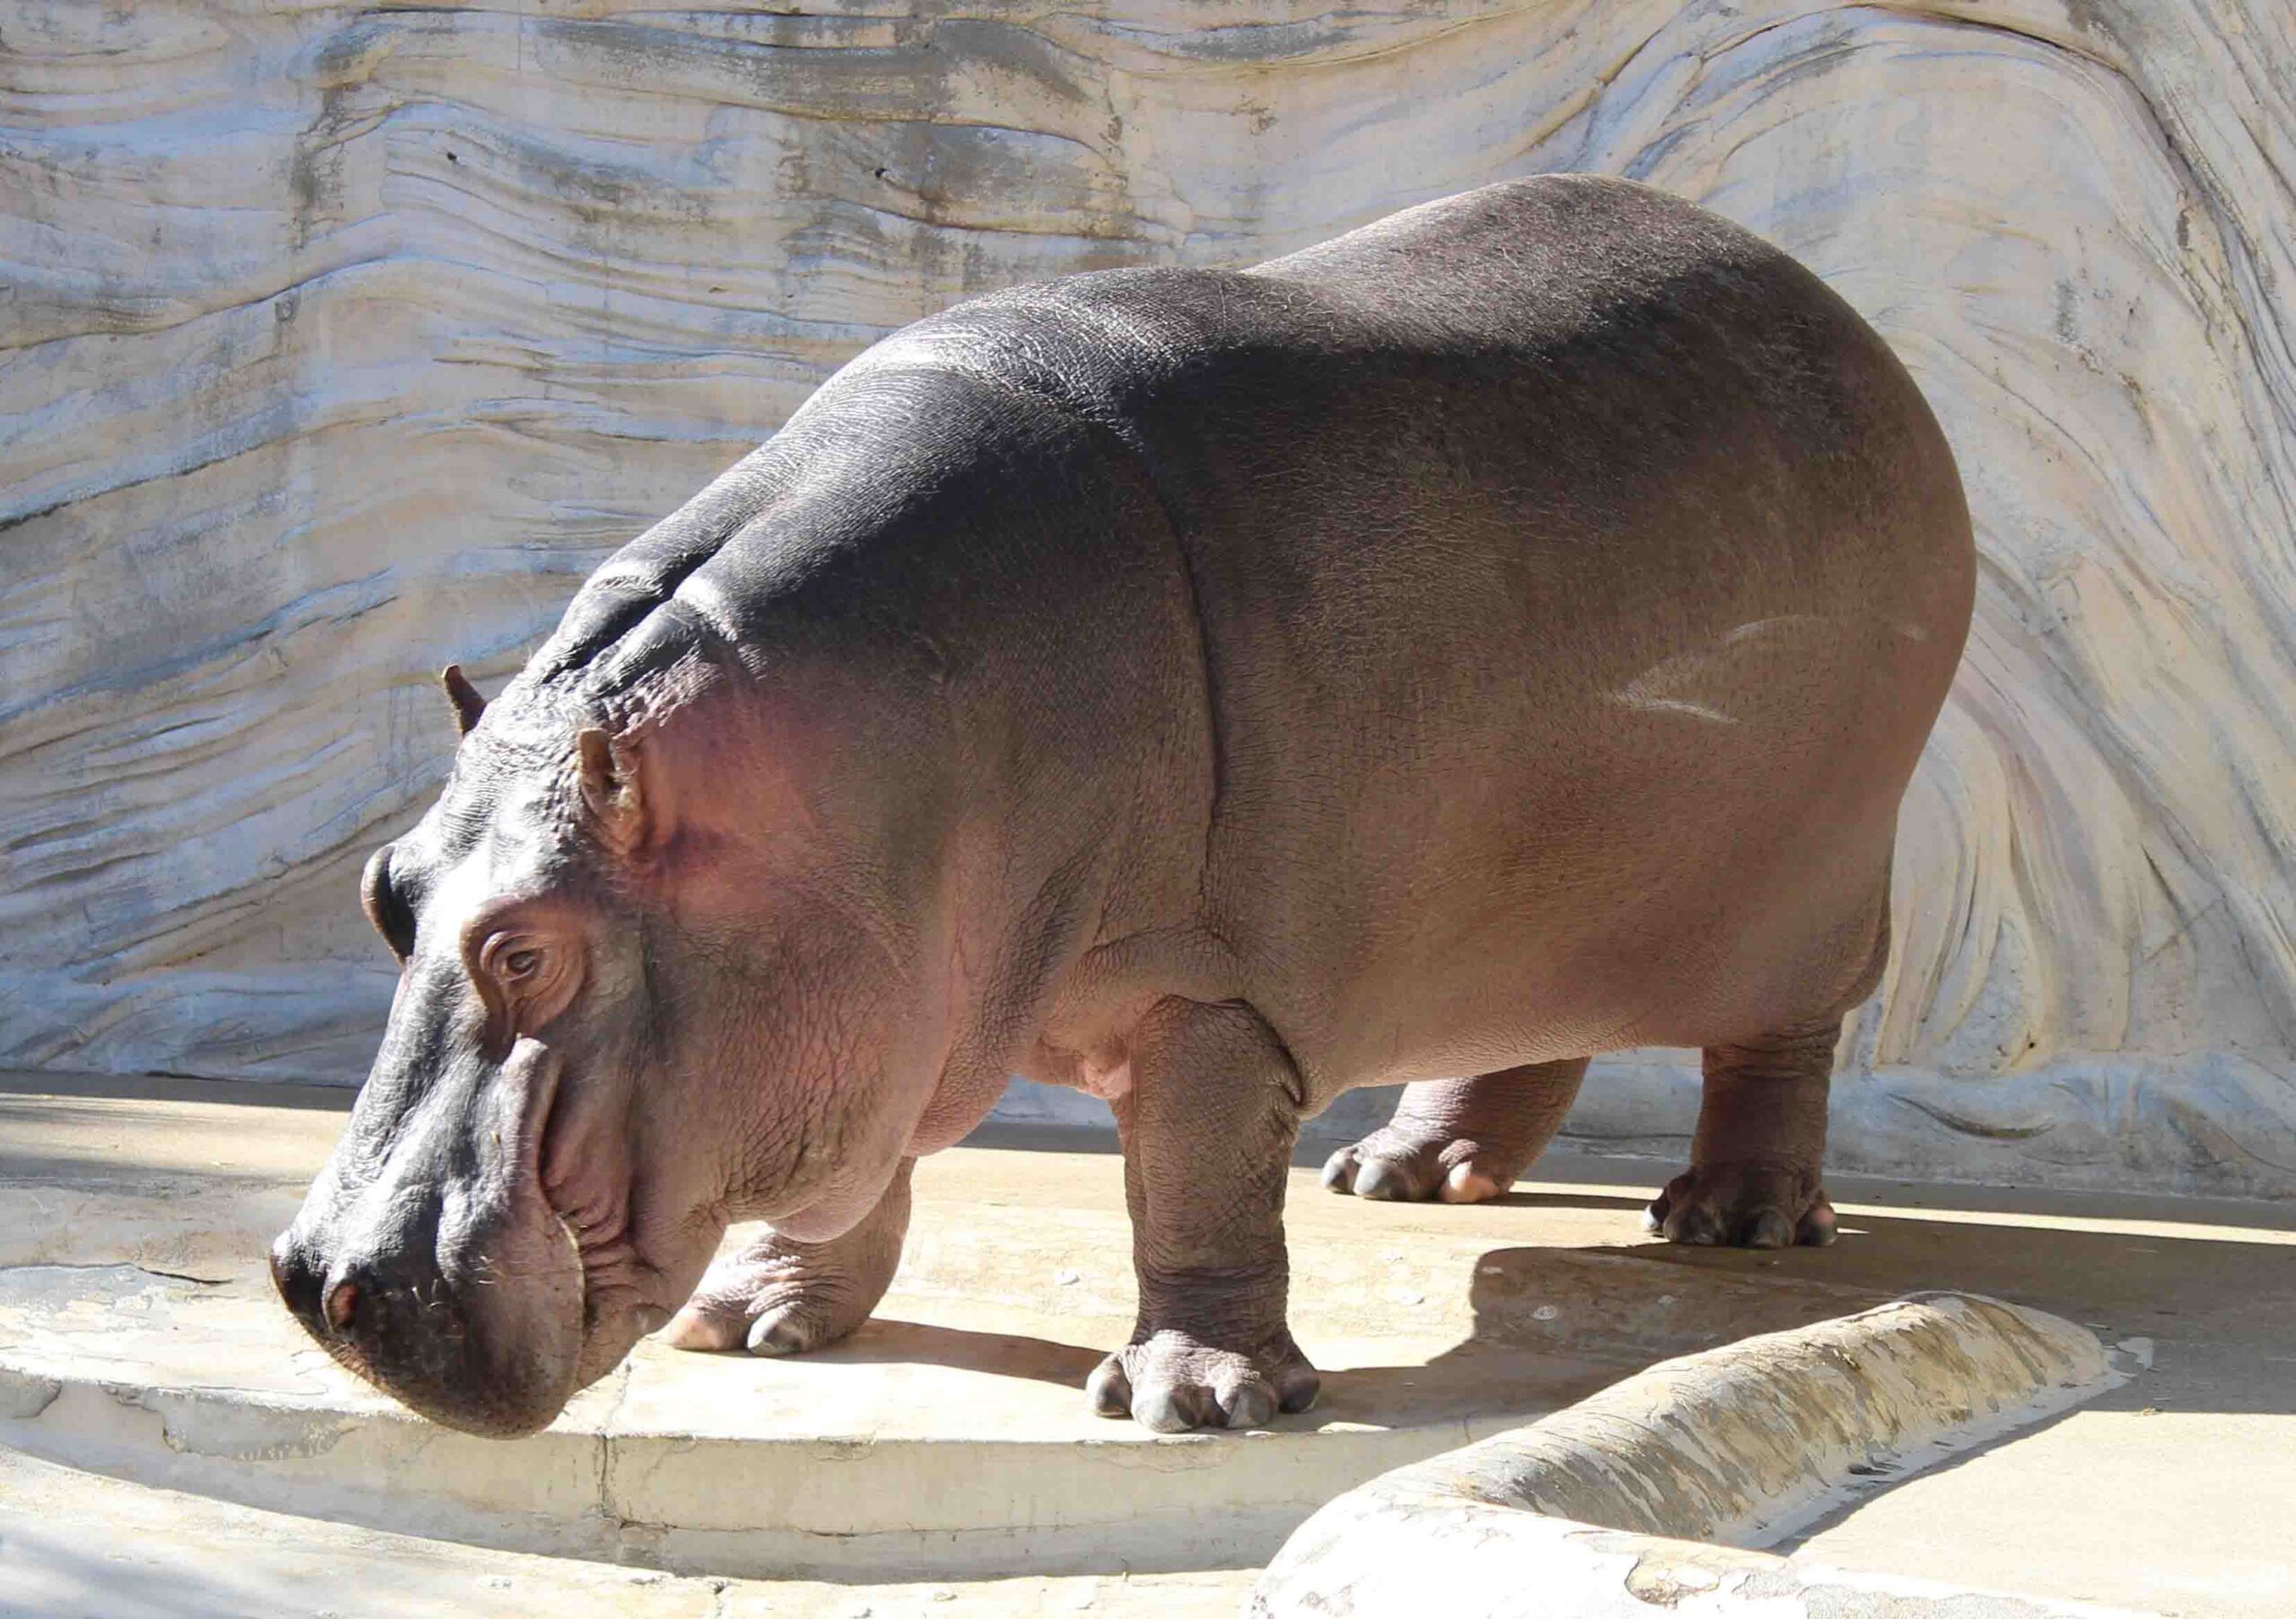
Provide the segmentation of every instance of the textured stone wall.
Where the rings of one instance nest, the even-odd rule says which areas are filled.
[[[491,688],[598,560],[768,433],[828,371],[883,332],[967,293],[1068,271],[1139,262],[1246,263],[1477,182],[1549,169],[1627,172],[1717,207],[1801,255],[1892,338],[1934,401],[1964,466],[1986,563],[1967,666],[1912,795],[1900,847],[1896,962],[1851,1040],[1837,1095],[1838,1163],[2024,1179],[2296,1193],[2296,11],[2284,0],[2047,0],[1833,7],[1805,0],[1378,0],[1349,11],[1283,0],[856,0],[821,10],[655,9],[603,0],[366,9],[283,0],[5,0],[0,30],[0,1064],[349,1079],[361,1072],[392,979],[353,903],[358,862],[432,792],[450,737],[430,672],[459,657]],[[1573,1124],[1578,1138],[1676,1153],[1693,1097],[1680,1053],[1605,1063]]]

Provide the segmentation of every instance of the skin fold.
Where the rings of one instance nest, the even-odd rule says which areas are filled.
[[[1768,1246],[1832,1237],[1822,1181],[1826,1088],[1842,1020],[1880,980],[1897,806],[1960,658],[1975,568],[1953,461],[1919,394],[1883,343],[1813,276],[1753,236],[1645,187],[1547,176],[1433,203],[1253,271],[1108,271],[980,298],[898,333],[832,377],[773,440],[601,567],[518,677],[491,703],[450,676],[462,741],[439,803],[369,865],[363,902],[404,971],[380,1052],[343,1142],[272,1257],[283,1298],[320,1344],[418,1410],[476,1432],[530,1432],[656,1327],[686,1348],[802,1353],[857,1327],[895,1273],[915,1158],[961,1140],[1017,1072],[1109,1099],[1122,1133],[1141,1305],[1135,1332],[1091,1378],[1095,1408],[1162,1430],[1257,1424],[1313,1402],[1317,1378],[1285,1327],[1284,1171],[1300,1122],[1353,1085],[1410,1083],[1394,1122],[1332,1159],[1326,1184],[1365,1197],[1500,1196],[1557,1131],[1594,1054],[1640,1044],[1703,1048],[1705,1097],[1690,1161],[1650,1216],[1674,1241]],[[703,1275],[729,1222],[771,1229]]]

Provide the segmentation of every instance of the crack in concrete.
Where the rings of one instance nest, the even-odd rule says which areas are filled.
[[[208,1287],[227,1286],[238,1278],[230,1276],[213,1277],[171,1271],[126,1260],[117,1261],[74,1263],[56,1262],[38,1262],[0,1266],[0,1277],[42,1271],[76,1273],[117,1270],[134,1270],[152,1276]]]

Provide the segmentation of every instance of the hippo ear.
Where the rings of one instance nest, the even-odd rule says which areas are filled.
[[[486,706],[486,700],[465,676],[459,665],[449,663],[441,672],[441,682],[456,709],[459,736],[466,736],[477,724]]]
[[[584,727],[577,736],[578,767],[580,799],[592,828],[605,845],[621,855],[633,852],[645,839],[646,815],[640,790],[637,738],[631,734],[613,735],[599,727]]]

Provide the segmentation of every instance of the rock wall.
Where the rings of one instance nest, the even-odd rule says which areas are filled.
[[[442,775],[450,732],[430,673],[458,657],[491,686],[544,632],[586,570],[773,429],[826,373],[883,332],[970,292],[1064,272],[1139,262],[1247,263],[1475,183],[1544,170],[1617,170],[1680,191],[1763,231],[1820,270],[1894,342],[1933,399],[1961,459],[1985,553],[1977,623],[1962,676],[1912,794],[1900,851],[1897,960],[1850,1040],[1837,1093],[1837,1163],[1909,1172],[2296,1194],[2296,13],[2284,0],[2052,0],[1831,6],[1807,0],[1387,0],[1335,12],[1299,0],[848,0],[819,13],[550,0],[368,9],[295,0],[5,0],[0,23],[0,1065],[351,1079],[362,1071],[392,979],[352,901],[362,855],[413,816]],[[1695,1092],[1680,1052],[1605,1063],[1572,1126],[1577,1139],[1678,1153]]]

